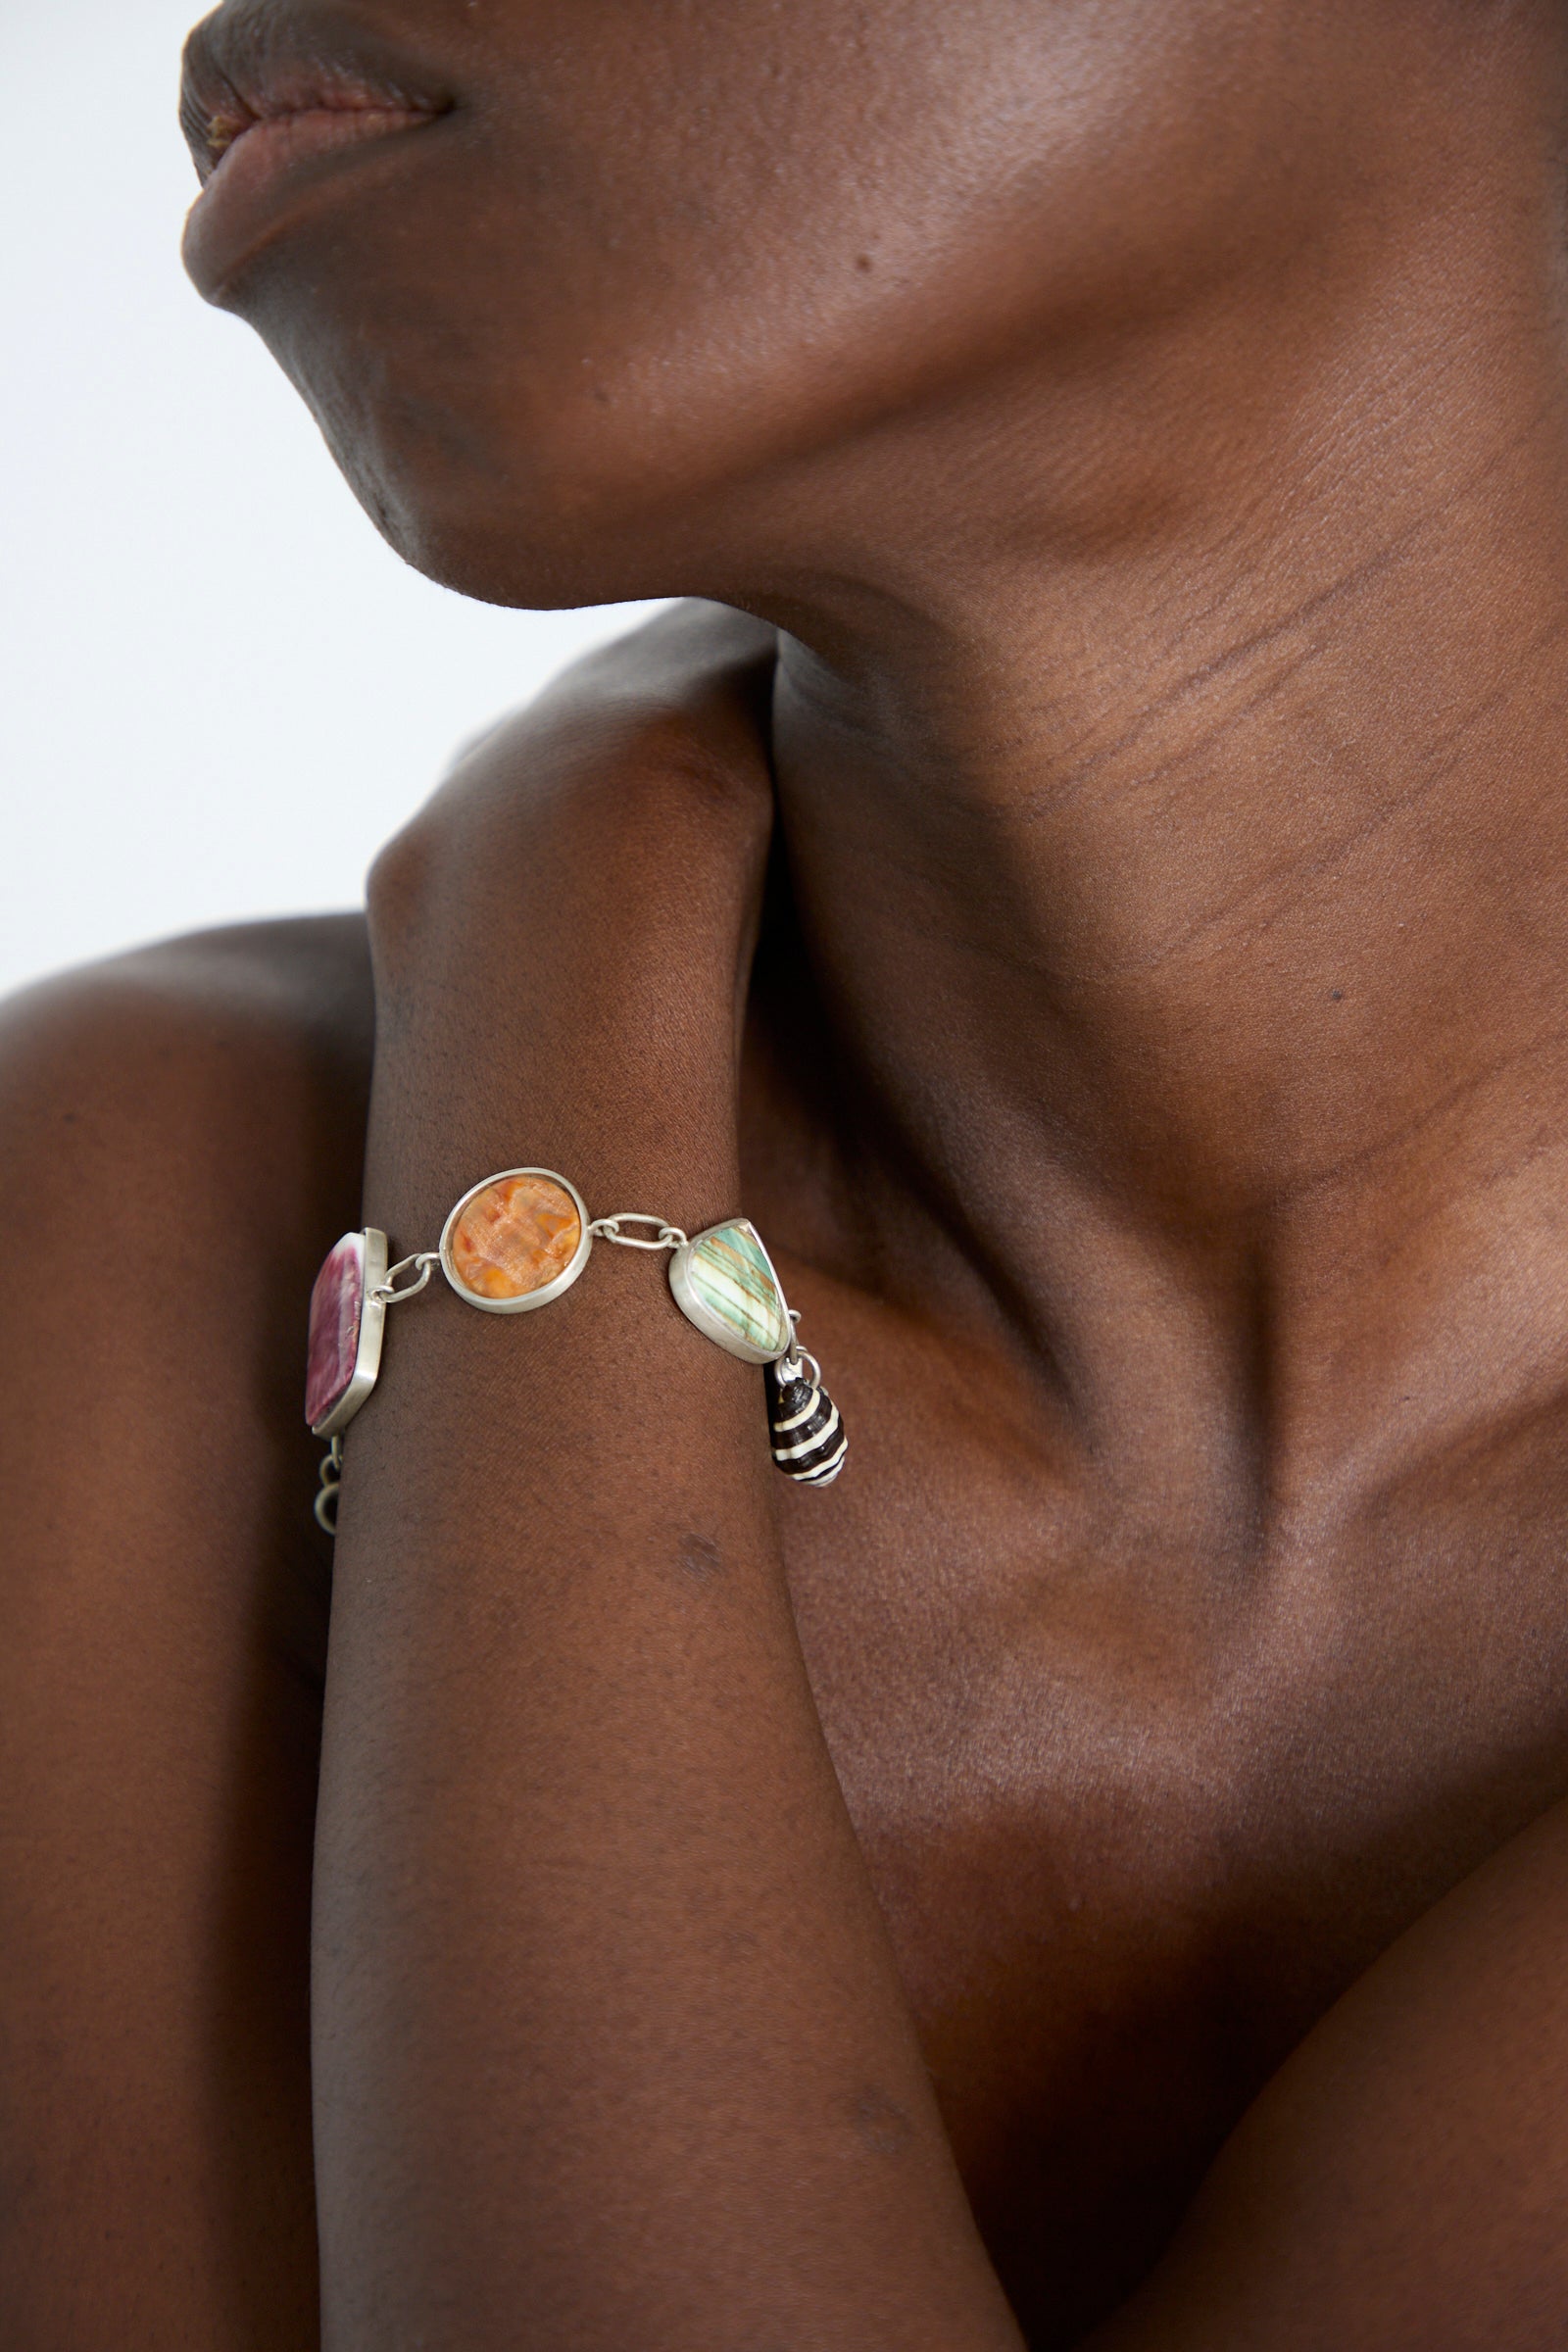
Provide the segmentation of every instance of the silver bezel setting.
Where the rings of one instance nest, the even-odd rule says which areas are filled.
[[[588,1260],[593,1245],[588,1209],[578,1190],[557,1170],[533,1166],[510,1168],[492,1173],[471,1187],[452,1208],[443,1227],[438,1252],[442,1270],[451,1288],[466,1304],[485,1312],[504,1315],[532,1311],[557,1299],[576,1282]],[[455,1269],[450,1252],[451,1238],[457,1222],[471,1201],[494,1185],[515,1177],[540,1177],[554,1184],[569,1197],[579,1216],[580,1243],[569,1264],[550,1282],[514,1299],[494,1299],[479,1296],[466,1286]]]
[[[726,1218],[691,1238],[672,1254],[669,1267],[669,1285],[680,1311],[702,1335],[738,1359],[757,1366],[782,1361],[792,1351],[794,1328],[789,1323],[786,1295],[770,1256],[750,1219],[740,1216]],[[791,1336],[778,1350],[765,1351],[741,1339],[730,1327],[714,1315],[693,1287],[690,1271],[691,1256],[703,1243],[715,1236],[742,1226],[749,1232],[767,1266],[782,1304]]]
[[[311,1426],[313,1438],[331,1439],[344,1431],[373,1391],[379,1372],[385,1324],[385,1305],[372,1295],[386,1279],[389,1257],[387,1235],[378,1229],[368,1228],[362,1230],[364,1284],[356,1362],[349,1386],[327,1416]]]

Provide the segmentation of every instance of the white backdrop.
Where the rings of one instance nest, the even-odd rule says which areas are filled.
[[[174,121],[179,44],[202,0],[0,0],[0,987],[149,938],[246,916],[354,905],[373,850],[431,787],[454,748],[573,656],[650,607],[541,616],[469,605],[410,572],[382,544],[336,473],[303,407],[247,327],[201,305],[177,265],[178,225],[197,185]]]

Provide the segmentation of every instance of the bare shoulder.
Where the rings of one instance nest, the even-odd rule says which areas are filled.
[[[373,1033],[373,1001],[363,916],[342,915],[236,926],[163,943],[54,977],[18,994],[0,1007],[0,1188],[13,1233],[20,1215],[53,1225],[81,1214],[90,1198],[98,1230],[108,1221],[147,1267],[167,1257],[172,1238],[161,1223],[203,1185],[221,1187],[236,1221],[274,1228],[332,1200],[354,1206]],[[132,1268],[115,1268],[116,1286]]]
[[[122,1468],[109,1494],[122,1514],[134,1496],[155,1518],[176,1492],[190,1494],[193,1449],[294,1489],[310,1473],[299,1404],[305,1304],[317,1263],[338,1234],[358,1219],[374,1011],[363,917],[343,916],[242,926],[165,943],[45,981],[0,1005],[0,1288],[9,1339],[0,1366],[11,1510],[39,1518],[37,1559],[55,1557],[49,1484],[33,1468],[83,1452]]]
[[[224,927],[162,942],[55,975],[21,991],[0,1004],[0,1079],[14,1114],[31,1101],[40,1111],[52,1094],[78,1116],[84,1105],[62,1099],[86,1083],[130,1102],[152,1086],[167,1108],[171,1090],[233,1057],[288,1048],[348,1061],[368,1057],[373,1005],[364,917],[349,913]]]

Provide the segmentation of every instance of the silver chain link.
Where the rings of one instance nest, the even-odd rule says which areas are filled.
[[[418,1296],[429,1282],[434,1268],[439,1261],[439,1252],[420,1252],[404,1259],[389,1269],[383,1281],[370,1292],[370,1298],[384,1306]],[[401,1288],[397,1288],[398,1278],[414,1268],[418,1268],[418,1279]]]
[[[614,1215],[593,1220],[588,1227],[589,1234],[617,1246],[646,1251],[672,1250],[687,1247],[688,1238],[684,1231],[655,1215],[644,1212],[618,1212]],[[658,1238],[653,1241],[622,1234],[619,1229],[624,1224],[658,1227]]]

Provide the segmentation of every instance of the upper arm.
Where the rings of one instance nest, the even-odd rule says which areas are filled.
[[[363,954],[350,930],[305,925],[285,940],[245,933],[160,951],[47,985],[0,1009],[0,2300],[8,2345],[225,2343],[312,2341],[315,2291],[305,1987],[318,1701],[302,1669],[312,1638],[312,1456],[297,1401],[306,1297],[317,1257],[357,1209],[365,1063]]]

